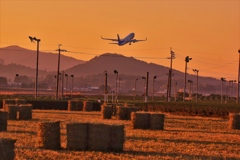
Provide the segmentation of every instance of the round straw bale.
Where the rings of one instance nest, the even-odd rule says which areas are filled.
[[[56,122],[39,122],[37,126],[37,143],[38,147],[46,149],[57,150],[61,149],[60,148],[60,122],[58,121]]]
[[[8,113],[6,112],[0,111],[0,132],[3,131],[7,131],[7,125]]]
[[[128,108],[124,106],[116,106],[116,111],[117,109],[116,113],[117,115],[116,116],[118,120],[127,120],[127,118]]]
[[[7,105],[11,104],[9,105],[15,105],[16,104],[16,100],[14,99],[4,99],[2,100],[3,104],[3,110],[6,111],[6,105]]]
[[[15,154],[14,150],[15,146],[14,143],[15,145],[16,140],[7,138],[0,138],[0,159],[3,160],[14,160]]]
[[[90,125],[89,123],[88,134],[88,149],[94,151],[108,151],[110,139],[109,138],[109,126],[104,124],[97,124],[91,123]]]
[[[23,104],[27,104],[27,101],[24,99],[16,99],[16,104],[19,105]]]
[[[32,119],[32,104],[23,104],[19,105],[19,120],[28,120]]]
[[[109,149],[110,151],[114,151],[118,152],[119,150],[119,152],[123,151],[123,147],[125,138],[124,125],[111,125],[110,128],[110,134],[109,139],[110,137]]]
[[[88,147],[88,123],[73,123],[71,124],[67,124],[66,129],[67,127],[67,149],[70,150],[86,150]]]
[[[148,129],[149,127],[149,113],[145,112],[133,112],[131,113],[131,117],[132,127],[135,129]]]
[[[83,104],[83,111],[92,111],[93,109],[93,105],[91,101],[84,101]]]
[[[236,113],[229,113],[229,119],[230,125],[230,129],[239,129],[240,131],[240,114]]]
[[[164,120],[165,116],[164,114],[156,113],[150,113],[149,121],[150,129],[155,130],[163,130],[164,128]]]
[[[112,113],[112,106],[108,105],[102,105],[101,107],[102,119],[111,119]]]
[[[18,105],[11,105],[9,104],[5,106],[6,108],[7,113],[8,111],[8,119],[11,120],[16,120],[17,118],[18,109]]]

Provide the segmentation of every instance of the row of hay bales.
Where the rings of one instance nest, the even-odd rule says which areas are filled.
[[[131,113],[134,112],[138,111],[139,109],[136,107],[132,105],[124,105],[126,106],[122,105],[108,104],[103,104],[101,107],[102,119],[110,119],[113,117],[111,116],[116,116],[116,119],[119,120],[131,120]]]
[[[124,129],[124,125],[109,125],[105,124],[85,123],[72,123],[66,125],[67,133],[67,150],[81,150],[104,151],[123,151],[123,147],[125,136]],[[61,148],[60,141],[60,122],[59,121],[55,122],[38,122],[38,134],[37,141],[38,147],[46,149],[58,150]]]
[[[100,111],[101,109],[101,104],[97,102],[90,101],[74,100],[69,100],[68,103],[68,110],[71,111],[88,111],[86,112],[93,111]]]
[[[164,128],[164,123],[165,115],[160,113],[152,112],[132,112],[131,115],[131,120],[133,129],[146,129],[159,130],[163,130]]]
[[[32,106],[31,104],[27,104],[27,101],[24,99],[4,99],[2,100],[3,106],[3,111],[9,112],[8,113],[8,119],[11,120],[17,120],[15,119],[23,120],[27,120],[32,119]]]
[[[18,120],[16,119],[23,120],[28,120],[32,119],[32,104],[23,104],[17,105],[11,104],[13,105],[8,104],[6,105],[5,105],[4,109],[8,114],[8,119],[11,120]]]
[[[3,110],[6,110],[6,106],[9,105],[16,105],[27,104],[27,101],[24,99],[3,99],[2,102]]]

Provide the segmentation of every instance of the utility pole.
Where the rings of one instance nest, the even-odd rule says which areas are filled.
[[[107,71],[103,72],[105,73],[105,79],[104,92],[104,101],[106,104],[108,100],[107,99],[108,92],[107,87],[107,80],[108,76]]]
[[[118,76],[118,71],[116,70],[114,70],[114,74],[116,74],[116,83],[115,96],[115,103],[117,103],[117,88],[118,84],[117,86]]]
[[[148,96],[148,86],[149,76],[149,72],[147,72],[146,85],[146,89],[145,102],[147,102]]]
[[[138,86],[136,86],[138,78],[136,78],[135,81],[135,90],[134,101],[136,98],[136,87]]]
[[[58,100],[58,96],[59,84],[59,77],[60,63],[60,56],[61,52],[68,52],[66,50],[60,49],[60,46],[63,44],[59,44],[58,46],[59,48],[55,51],[58,51],[59,55],[58,53],[58,62],[57,75],[57,81],[56,94],[56,100]]]
[[[185,66],[185,80],[184,87],[183,98],[183,102],[185,102],[185,98],[186,86],[187,70],[187,63],[191,60],[193,59],[188,56],[186,57],[185,58],[185,63],[186,61]]]
[[[238,50],[239,56],[239,61],[238,74],[237,87],[237,93],[236,102],[238,105],[239,101],[239,84],[240,78],[239,80],[240,72],[240,49]]]
[[[71,100],[73,96],[73,87],[74,75],[70,75],[70,76],[72,79],[71,94]]]
[[[171,56],[167,58],[170,59],[170,65],[168,77],[167,93],[167,101],[169,102],[171,99],[171,86],[172,82],[171,84],[172,80],[172,60],[175,59],[175,54],[172,50],[170,47],[170,54]]]
[[[227,81],[226,80],[225,78],[221,77],[221,82],[222,80],[221,87],[221,104],[223,101],[223,82]]]
[[[66,90],[66,93],[65,91],[66,97],[67,97],[68,90],[67,92],[68,88],[67,89],[68,85],[68,74],[65,74],[66,80],[66,86],[65,84],[66,88],[65,86]]]
[[[152,95],[152,102],[154,98],[154,85],[155,79],[158,77],[156,76],[153,77],[153,82]]]
[[[197,89],[196,94],[196,102],[198,102],[198,74],[199,70],[195,69],[193,69],[193,73],[194,71],[197,75],[197,82],[196,91]]]
[[[61,83],[62,87],[61,85],[62,89],[61,87],[62,91],[61,96],[61,100],[63,100],[64,92],[64,72],[63,70],[61,75],[62,81],[62,85]]]
[[[37,56],[36,67],[36,71],[35,86],[35,99],[37,99],[38,84],[38,68],[39,54],[39,42],[42,40],[35,38],[37,37],[33,37],[29,36],[30,41],[34,43],[35,40],[37,43]]]

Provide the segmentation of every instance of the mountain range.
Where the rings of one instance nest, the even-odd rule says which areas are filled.
[[[104,71],[115,77],[113,70],[117,70],[119,75],[128,75],[133,77],[134,79],[139,78],[146,77],[149,71],[149,77],[158,76],[157,80],[161,80],[165,85],[167,82],[169,68],[164,66],[152,63],[148,63],[144,61],[138,60],[132,57],[127,57],[120,54],[112,53],[105,53],[95,57],[88,61],[84,61],[61,55],[61,70],[65,70],[68,75],[74,74],[74,77],[85,77],[93,75],[103,75]],[[13,79],[16,74],[29,76],[30,77],[35,77],[36,59],[36,51],[26,49],[16,46],[8,46],[10,47],[0,48],[0,59],[2,59],[1,70],[0,69],[1,76]],[[39,78],[45,79],[43,78],[49,74],[56,74],[57,66],[57,58],[58,54],[40,52],[39,57]],[[221,81],[211,77],[199,77],[199,81],[203,86],[210,85],[220,85]],[[177,70],[173,70],[173,81],[178,81],[179,86],[183,85],[184,81],[184,73]],[[196,74],[189,74],[187,78],[192,80],[196,82]]]

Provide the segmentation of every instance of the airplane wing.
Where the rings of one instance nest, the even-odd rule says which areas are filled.
[[[131,42],[136,43],[134,42],[146,41],[147,41],[147,37],[145,40],[140,40],[132,39]]]
[[[105,40],[118,41],[118,39],[105,38],[104,39],[101,35],[101,38]]]

